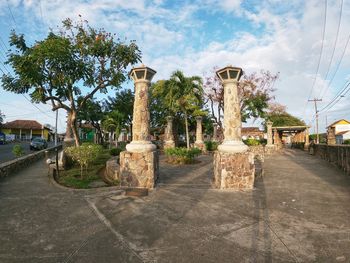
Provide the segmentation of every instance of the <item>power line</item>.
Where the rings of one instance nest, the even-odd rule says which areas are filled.
[[[17,31],[17,24],[13,14],[10,6],[8,0],[6,0],[7,4],[7,6],[11,15],[12,19],[14,22],[14,24]]]
[[[324,20],[322,36],[322,39],[320,53],[318,61],[317,68],[314,79],[309,95],[304,109],[304,114],[305,112],[306,106],[308,102],[309,102],[312,95],[315,84],[316,84],[317,76],[319,72],[320,64],[322,56],[324,44],[325,35],[327,19],[327,0],[325,0],[325,5]]]
[[[342,17],[343,4],[343,0],[341,0],[340,13],[337,28],[336,37],[332,52],[330,62],[329,62],[325,76],[325,78],[326,80],[330,71],[331,65],[333,61],[334,56],[336,47],[338,42],[339,33]],[[322,95],[324,90],[323,88],[320,94],[321,95]]]
[[[346,95],[350,88],[349,89],[350,82],[347,80],[343,86],[343,87],[335,96],[329,103],[320,110],[320,112],[325,111],[328,107],[328,110],[333,107],[336,103],[338,103],[340,99]],[[341,94],[344,92],[345,90],[345,94]],[[338,102],[337,100],[338,98]]]

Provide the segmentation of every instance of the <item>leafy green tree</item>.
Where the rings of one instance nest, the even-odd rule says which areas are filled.
[[[277,103],[272,103],[269,108],[269,111],[266,115],[266,120],[268,120],[273,122],[273,126],[281,126],[279,127],[288,126],[304,126],[306,125],[304,121],[286,112],[286,107]]]
[[[203,109],[204,102],[203,98],[203,94],[202,79],[197,76],[187,77],[179,70],[174,72],[171,76],[169,80],[159,81],[153,89],[153,96],[157,98],[161,102],[164,109],[165,109],[163,114],[173,116],[177,113],[183,114],[185,125],[186,140],[187,148],[189,148],[189,123],[188,119],[191,114],[193,116],[206,115],[206,113]]]
[[[79,112],[78,111],[77,119],[80,123],[85,122],[90,124],[96,129],[98,138],[98,141],[103,144],[104,140],[101,126],[101,122],[105,115],[105,114],[101,105],[101,102],[97,101],[93,99],[88,99],[83,105],[83,106]],[[78,98],[78,103],[84,98],[82,97]]]
[[[132,133],[132,126],[133,112],[134,96],[134,92],[129,89],[118,91],[117,91],[114,97],[112,97],[108,96],[108,100],[104,101],[106,111],[111,112],[116,111],[122,114],[121,119],[121,124],[122,128],[127,128],[130,133]]]
[[[63,20],[63,28],[57,33],[51,31],[44,40],[38,41],[31,46],[27,44],[23,35],[16,34],[13,30],[10,39],[10,45],[15,49],[10,51],[7,63],[12,66],[16,75],[4,74],[2,78],[3,88],[14,93],[29,93],[33,102],[51,103],[53,111],[61,108],[66,110],[68,114],[67,121],[67,137],[73,133],[75,144],[79,146],[79,138],[77,132],[77,115],[82,109],[87,100],[92,99],[97,92],[107,93],[108,88],[118,88],[126,79],[127,67],[140,61],[141,53],[134,41],[127,43],[122,41],[114,35],[102,29],[95,29],[90,26],[87,21],[81,21],[74,23],[69,19]],[[82,97],[79,103],[76,98]]]
[[[118,111],[116,110],[113,111],[108,113],[102,121],[102,127],[109,132],[110,137],[109,138],[110,146],[111,148],[112,140],[112,135],[113,133],[118,137],[121,131],[123,119],[124,119],[124,115]]]
[[[2,125],[4,120],[5,116],[1,111],[0,109],[0,129]]]

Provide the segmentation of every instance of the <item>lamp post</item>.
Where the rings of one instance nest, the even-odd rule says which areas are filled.
[[[237,152],[244,152],[248,150],[248,147],[242,142],[241,133],[241,126],[242,128],[240,106],[238,95],[237,86],[239,80],[243,73],[241,68],[228,66],[222,69],[221,69],[216,72],[224,87],[224,140],[222,144],[218,146],[218,150],[222,152],[234,153]]]
[[[248,151],[248,147],[242,142],[241,133],[241,118],[240,107],[237,88],[237,84],[242,74],[242,69],[236,67],[228,66],[217,71],[217,75],[220,79],[224,87],[224,140],[222,144],[218,146],[218,150],[214,154],[214,173],[213,182],[216,188],[225,189],[252,189],[254,184],[254,176],[255,170],[254,159],[254,155]]]
[[[150,152],[156,150],[156,145],[152,144],[150,140],[150,122],[149,103],[149,99],[148,90],[152,79],[156,72],[152,69],[148,67],[142,66],[140,67],[134,68],[130,71],[129,76],[133,79],[135,88],[135,95],[133,113],[133,131],[132,140],[130,144],[126,145],[127,151],[132,152]]]

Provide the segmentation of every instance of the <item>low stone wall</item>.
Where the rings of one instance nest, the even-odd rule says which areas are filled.
[[[309,149],[309,153],[313,155],[317,156],[335,165],[344,171],[349,175],[350,175],[350,145],[338,145],[316,144],[311,144]]]
[[[265,154],[265,147],[262,145],[258,145],[256,146],[249,146],[249,152],[253,153],[254,155],[254,159],[257,159],[261,161],[262,162],[264,162]]]
[[[16,159],[0,164],[0,178],[8,176],[30,165],[34,162],[45,157],[45,151],[53,152],[56,148],[61,150],[62,146],[60,145],[57,146],[42,150],[38,152],[32,153]]]

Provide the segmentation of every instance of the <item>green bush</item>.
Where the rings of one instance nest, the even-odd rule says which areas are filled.
[[[115,156],[119,156],[120,154],[120,152],[124,151],[122,149],[118,147],[119,148],[111,148],[109,152],[111,154],[109,155]]]
[[[250,138],[246,140],[243,140],[244,143],[249,146],[256,146],[261,144],[261,142],[259,140]]]
[[[22,146],[18,144],[14,145],[14,146],[12,150],[12,153],[17,157],[19,157],[23,155],[24,155],[24,151]]]
[[[200,154],[201,152],[201,150],[197,148],[193,148],[189,149],[180,147],[174,147],[176,148],[171,148],[165,149],[165,153],[168,157],[168,160],[172,163],[185,164],[189,164],[194,162],[194,158]]]
[[[213,151],[217,150],[217,148],[219,144],[218,142],[210,141],[206,141],[204,142],[206,147],[207,151]]]
[[[76,146],[68,147],[65,150],[68,156],[69,156],[76,162],[80,165],[81,171],[81,178],[83,178],[83,172],[85,167],[85,171],[86,171],[89,165],[97,159],[102,151],[102,147],[100,145],[89,143],[83,143],[83,144],[77,147]]]
[[[350,143],[350,139],[347,139],[343,141],[343,144],[349,145]]]

